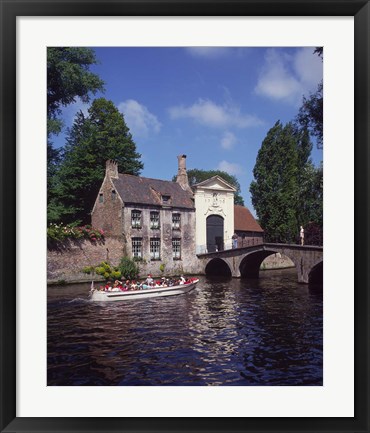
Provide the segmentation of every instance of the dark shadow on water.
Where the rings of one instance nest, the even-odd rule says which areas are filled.
[[[227,277],[231,277],[231,271],[227,263],[223,260],[219,258],[215,258],[210,261],[207,265],[205,271],[207,277],[210,276]]]

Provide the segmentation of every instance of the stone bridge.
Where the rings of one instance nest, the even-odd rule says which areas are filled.
[[[197,255],[200,262],[201,267],[205,274],[220,275],[229,275],[236,277],[258,278],[261,264],[266,257],[272,254],[279,253],[288,257],[294,264],[297,271],[298,282],[303,283],[313,282],[322,279],[323,265],[323,247],[317,246],[304,246],[292,244],[284,244],[264,243],[262,244],[226,250],[217,252],[200,254]]]

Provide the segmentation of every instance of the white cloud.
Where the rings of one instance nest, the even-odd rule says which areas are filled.
[[[231,175],[237,175],[242,173],[243,172],[242,168],[239,164],[227,162],[228,161],[223,160],[218,164],[218,168],[219,170],[224,171]]]
[[[118,106],[119,111],[123,113],[125,118],[126,123],[130,130],[133,136],[142,136],[146,137],[150,132],[158,133],[162,126],[155,115],[150,112],[147,107],[141,104],[137,100],[130,99],[120,103]]]
[[[308,88],[308,90],[315,89],[323,76],[323,65],[322,61],[317,54],[313,54],[313,48],[303,48],[298,51],[293,59],[293,63],[295,71],[301,82],[304,87]]]
[[[224,47],[187,47],[186,50],[189,54],[195,57],[202,57],[212,59],[217,58],[224,57],[228,55],[230,51],[230,48]]]
[[[237,140],[236,141],[236,136],[231,132],[225,132],[221,140],[221,147],[224,149],[228,150],[232,149]]]
[[[218,105],[209,100],[200,99],[190,107],[178,106],[172,107],[168,110],[172,119],[185,118],[189,118],[194,120],[201,124],[211,127],[220,128],[225,128],[233,126],[240,128],[244,128],[261,125],[263,122],[257,117],[242,113],[238,107],[229,105]]]
[[[315,54],[313,54],[314,48],[303,48],[298,50],[292,55],[276,49],[270,49],[266,51],[265,58],[265,62],[259,77],[258,82],[255,88],[255,93],[277,100],[282,100],[297,105],[301,103],[303,95],[307,95],[311,92],[315,91],[319,82],[322,78],[322,60]]]
[[[250,48],[242,47],[222,47],[202,46],[198,47],[197,46],[193,47],[186,47],[185,49],[187,53],[194,57],[209,59],[215,59],[224,58],[230,56],[243,57],[250,52]]]

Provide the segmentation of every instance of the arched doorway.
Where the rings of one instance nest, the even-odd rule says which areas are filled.
[[[206,221],[207,235],[207,251],[209,252],[222,251],[224,248],[224,220],[221,216],[215,215],[208,216]]]

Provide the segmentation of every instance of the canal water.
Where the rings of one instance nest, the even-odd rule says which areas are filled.
[[[276,271],[262,271],[258,280],[229,279],[201,277],[196,289],[186,295],[115,303],[94,303],[87,299],[90,284],[48,287],[48,385],[89,385],[93,386],[142,385],[162,386],[175,385],[201,386],[214,385],[244,386],[320,386],[323,382],[323,335],[322,331],[323,315],[322,287],[297,284],[295,269]]]

